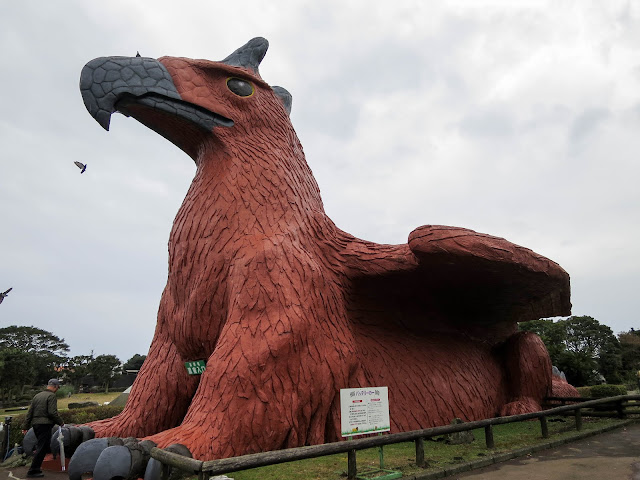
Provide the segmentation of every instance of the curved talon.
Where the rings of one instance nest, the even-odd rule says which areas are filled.
[[[184,445],[182,444],[172,444],[165,448],[166,452],[167,451],[191,458],[192,458],[192,454],[188,448]]]
[[[131,457],[131,463],[128,478],[139,478],[143,476],[150,458],[150,452],[152,448],[156,446],[155,442],[148,440],[139,441],[136,439],[135,441],[125,442],[125,446],[130,449]]]
[[[50,444],[49,446],[50,452],[55,459],[59,453],[58,432],[57,426],[55,426],[52,432],[50,439]],[[65,435],[65,443],[68,443],[68,435]]]
[[[132,462],[132,456],[131,451],[126,445],[117,445],[108,447],[101,452],[94,467],[93,476],[93,480],[110,480],[114,478],[128,478],[131,470]]]
[[[89,427],[85,425],[79,427],[80,430],[82,434],[82,442],[85,442],[94,438],[95,438],[95,434],[94,430],[90,427]]]
[[[83,434],[79,427],[72,425],[61,427],[63,438],[64,451],[67,458],[70,458],[83,440]],[[59,455],[58,429],[55,429],[51,438],[50,445],[51,453],[55,456]]]
[[[144,473],[144,480],[160,480],[162,473],[162,463],[154,458],[150,458],[149,462],[147,464],[146,469]],[[181,444],[172,444],[165,448],[164,450],[168,451],[191,458],[193,457],[189,449],[185,446]],[[169,477],[171,479],[177,477],[171,473]],[[182,476],[182,472],[181,474],[178,476]]]
[[[70,443],[70,447],[71,447],[69,451],[67,451],[65,442],[65,452],[68,457],[72,456],[75,451],[79,445],[83,442],[83,434],[82,430],[78,427],[74,425],[69,425]]]
[[[151,458],[147,464],[144,474],[144,480],[160,480],[162,473],[162,463],[155,459],[156,458]]]
[[[123,441],[115,436],[110,438],[99,438],[89,439],[88,441],[81,443],[71,458],[68,468],[68,471],[70,480],[82,480],[83,473],[93,473],[96,464],[102,452],[111,446],[118,445],[123,445]]]
[[[30,428],[24,438],[22,444],[24,453],[28,456],[32,456],[36,447],[37,443],[37,438],[33,429],[34,428]]]
[[[111,445],[94,452],[93,458],[93,464],[88,463],[83,469],[92,471],[94,480],[110,480],[116,478],[140,478],[144,473],[148,462],[150,458],[150,451],[156,444],[150,440],[140,441],[135,438],[130,437],[123,440],[118,438],[120,445]],[[70,480],[80,480],[71,476],[77,474],[79,469],[75,466],[72,473],[71,463],[69,469]],[[94,442],[97,446],[95,440],[86,443]],[[100,446],[105,446],[103,441]],[[82,456],[87,456],[85,451]],[[80,472],[80,476],[86,472]]]

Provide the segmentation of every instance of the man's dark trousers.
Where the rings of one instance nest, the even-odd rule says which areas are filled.
[[[34,473],[39,472],[45,456],[50,450],[50,446],[53,424],[36,424],[32,426],[37,439],[36,450],[29,472]]]

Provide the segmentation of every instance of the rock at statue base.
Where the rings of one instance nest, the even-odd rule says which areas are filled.
[[[445,443],[451,445],[470,444],[475,441],[475,437],[472,431],[464,431],[462,432],[457,432],[445,435]],[[451,423],[451,425],[455,425],[465,423],[459,418],[455,418]]]

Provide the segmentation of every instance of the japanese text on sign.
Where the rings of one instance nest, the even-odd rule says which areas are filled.
[[[344,389],[340,389],[341,419],[341,431],[343,437],[390,431],[390,419],[389,414],[388,391],[388,387],[366,387],[368,388]]]
[[[189,375],[195,375],[202,374],[205,370],[205,365],[206,367],[204,360],[196,360],[198,361],[193,361],[185,362],[185,366]]]

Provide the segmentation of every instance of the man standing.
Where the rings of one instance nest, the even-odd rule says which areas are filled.
[[[55,394],[60,387],[60,383],[58,379],[49,379],[47,389],[39,393],[34,396],[27,414],[24,427],[28,429],[31,425],[37,438],[37,446],[31,466],[27,473],[27,477],[35,478],[44,476],[41,470],[41,466],[45,456],[49,452],[53,426],[56,424],[62,426],[64,422],[58,413],[57,406],[57,399]]]

